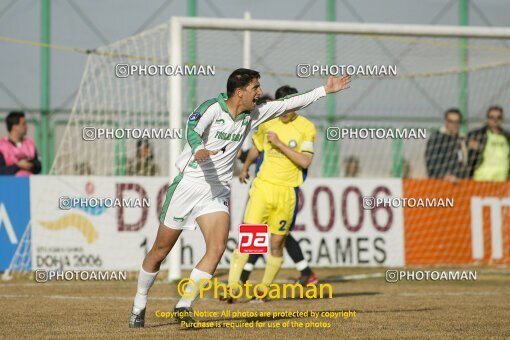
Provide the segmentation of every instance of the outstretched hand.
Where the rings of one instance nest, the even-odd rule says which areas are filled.
[[[345,75],[340,77],[329,76],[327,80],[326,84],[324,87],[327,94],[342,91],[342,90],[350,88],[351,77],[349,75]]]

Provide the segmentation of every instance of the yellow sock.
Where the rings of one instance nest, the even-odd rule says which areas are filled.
[[[229,271],[228,284],[229,286],[239,282],[244,266],[247,263],[249,256],[248,254],[240,254],[236,248],[233,253],[230,264]]]
[[[273,282],[279,271],[282,265],[284,258],[282,257],[275,257],[270,254],[269,254],[267,258],[266,269],[265,267],[264,275],[262,281],[264,285],[268,286]]]

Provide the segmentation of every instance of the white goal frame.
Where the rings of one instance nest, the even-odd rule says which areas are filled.
[[[246,19],[235,19],[192,17],[171,17],[170,22],[170,38],[169,53],[171,65],[182,65],[183,29],[198,29],[242,31],[309,33],[328,33],[358,35],[409,36],[420,37],[465,38],[490,39],[510,39],[510,28],[502,27],[444,26],[388,24],[348,23],[336,22],[289,21],[271,20],[254,20],[245,15]],[[171,76],[170,81],[170,92],[168,96],[168,106],[170,127],[182,127],[182,76]],[[170,254],[169,280],[174,281],[180,279],[181,250],[179,241]],[[172,140],[170,146],[170,165],[169,174],[171,179],[178,175],[177,170],[174,165],[180,152],[181,145],[178,140]],[[245,34],[244,55],[243,60],[249,64],[249,38],[249,34]]]

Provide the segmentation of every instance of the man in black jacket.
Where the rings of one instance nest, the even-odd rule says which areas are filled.
[[[481,128],[471,131],[468,135],[468,146],[469,150],[468,157],[469,175],[476,180],[481,181],[503,181],[510,178],[510,134],[502,128],[503,114],[503,109],[499,106],[492,106],[487,110],[486,121],[486,125]]]
[[[459,128],[462,118],[461,112],[455,108],[447,110],[444,114],[444,126],[438,131],[432,134],[427,142],[425,155],[427,171],[429,178],[443,178],[454,183],[458,182],[459,178],[463,178],[466,174],[467,154],[467,150],[464,138],[459,133]]]

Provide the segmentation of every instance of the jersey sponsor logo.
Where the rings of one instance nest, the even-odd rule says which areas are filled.
[[[239,226],[239,233],[238,237],[239,243],[239,252],[243,254],[267,254],[269,241],[268,226],[266,225],[244,224]]]
[[[200,118],[200,114],[199,112],[196,112],[192,113],[189,117],[189,121],[195,121],[199,119]]]
[[[225,122],[225,120],[221,118],[220,119],[216,119],[215,122],[216,125],[223,125]]]
[[[273,147],[273,149],[268,150],[267,153],[265,153],[268,157],[283,158],[289,158],[284,154],[283,154],[281,150],[276,148],[277,147]]]
[[[233,141],[239,141],[241,140],[243,135],[242,134],[228,133],[220,131],[217,131],[215,135],[215,138],[222,140]]]
[[[292,139],[294,140],[290,140],[288,144],[289,147],[294,148],[298,145],[297,144],[296,140]]]
[[[175,222],[182,222],[185,220],[183,219],[185,218],[181,217],[174,216],[173,219]]]

